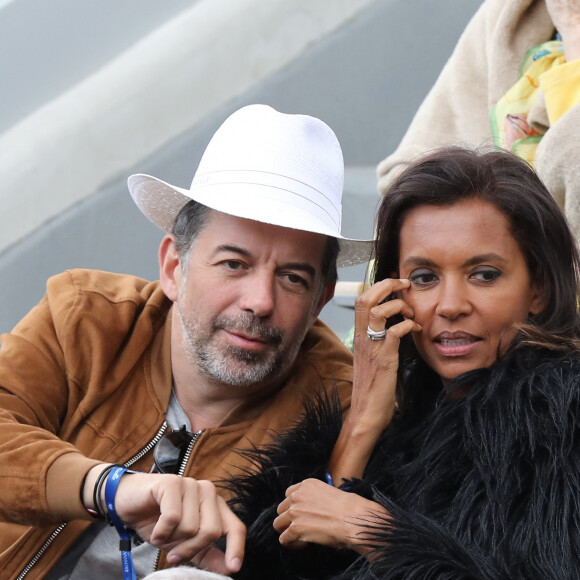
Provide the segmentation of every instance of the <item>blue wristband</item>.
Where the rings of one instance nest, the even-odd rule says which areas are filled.
[[[327,470],[325,473],[325,477],[326,481],[330,486],[335,487],[335,485],[333,479],[331,475]],[[351,488],[343,483],[337,488],[341,490],[349,492]]]
[[[111,471],[106,481],[105,488],[105,499],[107,514],[112,524],[116,529],[120,537],[120,548],[122,557],[123,575],[124,580],[136,580],[136,574],[131,553],[131,542],[132,536],[136,533],[131,529],[126,527],[121,520],[115,510],[115,498],[120,481],[122,476],[129,471],[126,467],[120,466],[116,466]]]

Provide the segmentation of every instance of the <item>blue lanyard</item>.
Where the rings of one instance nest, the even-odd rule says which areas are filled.
[[[123,580],[136,580],[136,574],[131,553],[131,540],[135,532],[125,526],[115,511],[115,497],[121,477],[129,470],[125,467],[119,466],[112,469],[106,481],[105,490],[105,499],[108,516],[116,529],[120,537],[120,547],[122,559],[123,575]]]

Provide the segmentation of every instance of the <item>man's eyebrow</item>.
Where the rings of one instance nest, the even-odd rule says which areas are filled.
[[[251,257],[252,253],[248,250],[242,247],[230,244],[224,244],[217,247],[213,253],[217,254],[221,252],[231,252],[240,254],[246,257]]]
[[[484,262],[496,261],[507,262],[506,258],[494,252],[484,254],[476,255],[470,258],[463,263],[464,267],[472,266]],[[413,256],[409,256],[402,265],[405,266],[413,265],[417,267],[436,267],[437,264],[428,258]]]
[[[282,265],[281,268],[297,270],[304,272],[311,276],[314,280],[316,276],[317,270],[312,264],[305,262],[289,262]],[[217,247],[214,252],[214,256],[222,252],[230,252],[239,254],[246,257],[252,257],[252,253],[245,248],[230,244],[224,244]]]

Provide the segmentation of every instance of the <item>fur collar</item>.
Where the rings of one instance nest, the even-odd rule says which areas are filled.
[[[580,359],[538,349],[520,348],[489,368],[470,372],[456,380],[458,386],[467,388],[467,396],[455,401],[442,395],[421,417],[397,416],[379,441],[362,481],[351,481],[352,491],[366,495],[386,506],[393,516],[387,522],[370,522],[363,530],[378,552],[371,563],[348,552],[338,552],[314,545],[299,553],[281,547],[271,524],[286,487],[309,476],[321,478],[341,425],[339,401],[318,398],[308,404],[305,418],[292,431],[278,437],[270,447],[250,452],[257,473],[228,484],[238,497],[231,503],[249,527],[246,562],[239,578],[439,578],[580,578],[580,401]]]

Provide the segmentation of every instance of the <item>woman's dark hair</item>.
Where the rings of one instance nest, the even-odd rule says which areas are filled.
[[[425,205],[444,206],[475,198],[492,204],[508,218],[512,234],[523,254],[532,279],[542,296],[545,308],[522,326],[514,344],[525,342],[541,343],[552,348],[577,348],[580,331],[577,303],[580,261],[575,240],[558,205],[533,170],[526,162],[507,152],[480,152],[466,148],[450,147],[435,151],[421,158],[403,171],[387,190],[378,211],[373,280],[378,281],[388,277],[398,276],[400,231],[405,217],[410,210]],[[401,366],[418,356],[412,340],[409,336],[401,345]]]

